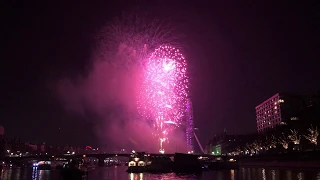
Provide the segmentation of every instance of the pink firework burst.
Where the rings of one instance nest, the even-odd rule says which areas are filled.
[[[160,142],[160,152],[164,153],[163,144],[164,142],[168,141],[168,135],[172,128],[178,127],[182,122],[183,117],[185,114],[185,110],[187,98],[188,80],[186,74],[186,62],[184,56],[178,51],[180,50],[170,46],[161,46],[153,52],[146,63],[145,70],[143,77],[142,89],[139,100],[139,111],[147,119],[152,121],[155,129],[155,133],[158,137]]]

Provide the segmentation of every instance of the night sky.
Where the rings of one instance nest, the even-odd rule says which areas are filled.
[[[95,33],[112,18],[121,14],[121,12],[138,6],[148,12],[159,13],[159,17],[168,16],[176,23],[184,37],[182,41],[192,84],[191,92],[194,109],[194,119],[202,143],[206,143],[214,134],[222,132],[225,127],[232,135],[256,132],[255,106],[279,91],[306,92],[320,89],[319,79],[320,75],[319,70],[320,34],[319,7],[315,0],[295,2],[271,1],[248,2],[240,1],[187,1],[180,0],[166,1],[130,1],[130,5],[124,1],[49,1],[11,1],[7,0],[2,8],[1,39],[1,77],[0,124],[4,126],[6,135],[10,137],[19,137],[26,141],[47,142],[51,144],[73,144],[77,145],[100,144],[90,126],[93,116],[79,117],[65,111],[53,87],[58,80],[65,77],[76,77],[80,74],[84,76],[89,73]]]

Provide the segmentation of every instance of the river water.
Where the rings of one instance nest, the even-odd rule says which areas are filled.
[[[117,167],[101,167],[97,168],[89,173],[88,180],[320,180],[320,171],[308,171],[286,170],[278,170],[259,168],[241,168],[238,170],[229,170],[209,171],[203,172],[197,175],[192,174],[186,175],[178,175],[174,173],[162,174],[156,174],[140,173],[136,174],[132,173],[126,173],[125,171],[127,167],[123,166]],[[15,169],[8,169],[2,170],[0,178],[2,180],[59,180],[59,173],[58,171],[27,169],[23,169],[17,168]]]

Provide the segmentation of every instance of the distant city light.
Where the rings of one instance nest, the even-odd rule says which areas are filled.
[[[188,154],[193,154],[193,151],[188,151]]]

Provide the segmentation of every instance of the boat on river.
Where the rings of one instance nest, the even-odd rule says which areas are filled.
[[[61,179],[66,180],[72,179],[74,180],[86,178],[88,177],[88,170],[84,161],[85,160],[78,158],[80,159],[71,159],[69,162],[65,163],[60,171],[60,175]]]
[[[166,156],[159,155],[157,156],[153,156],[149,158],[149,163],[146,167],[146,172],[155,173],[167,173],[172,172],[172,169],[174,165],[174,163],[170,158]]]
[[[129,158],[128,167],[127,172],[132,173],[142,173],[146,171],[146,166],[150,164],[149,157],[145,152],[138,152],[132,151],[132,152]]]
[[[151,155],[144,152],[133,152],[130,156],[128,164],[128,167],[127,172],[132,173],[141,173],[145,172],[156,173],[166,173],[171,172],[174,164],[172,160],[168,157],[164,155],[149,156]]]

